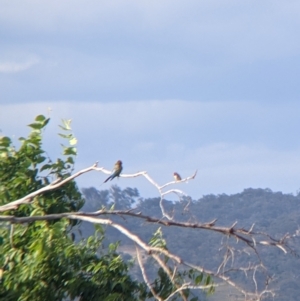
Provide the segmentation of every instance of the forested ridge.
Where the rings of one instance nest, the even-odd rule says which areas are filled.
[[[254,229],[258,232],[266,232],[278,238],[288,234],[297,235],[290,240],[290,247],[294,250],[293,254],[285,254],[278,248],[269,248],[261,251],[263,258],[273,282],[271,286],[275,287],[275,300],[297,300],[300,293],[299,282],[300,260],[299,256],[300,248],[298,235],[300,222],[300,195],[286,194],[279,192],[274,192],[269,189],[257,189],[249,188],[239,193],[228,195],[224,194],[214,195],[205,195],[195,201],[184,197],[182,201],[174,202],[164,200],[165,207],[168,211],[173,213],[175,221],[184,221],[205,223],[217,219],[216,224],[221,226],[230,225],[236,222],[239,227],[250,228],[254,223]],[[110,216],[111,219],[125,225],[129,230],[148,241],[156,230],[160,227],[169,249],[182,257],[208,268],[215,268],[221,263],[222,257],[220,250],[225,239],[222,235],[208,231],[170,227],[163,227],[130,217]],[[100,191],[94,188],[86,188],[82,190],[86,200],[83,211],[94,211],[104,206],[108,207],[114,204],[114,208],[122,210],[134,209],[134,212],[141,212],[145,215],[161,218],[161,213],[159,205],[159,198],[142,198],[136,188],[127,188],[123,190],[114,184],[110,189]],[[127,252],[135,246],[119,232],[109,227],[106,230],[107,241],[121,241],[120,250]],[[91,224],[83,223],[80,228],[84,237],[89,235],[95,230]],[[242,265],[247,265],[246,257],[234,258]],[[252,252],[246,248],[244,252]],[[241,273],[238,277],[245,277]],[[210,297],[214,299],[215,295]]]

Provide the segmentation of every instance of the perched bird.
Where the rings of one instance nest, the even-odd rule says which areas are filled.
[[[122,166],[122,162],[123,161],[119,160],[115,163],[114,168],[112,174],[103,182],[105,183],[109,180],[113,180],[115,177],[119,177],[121,172],[122,172],[123,167]]]
[[[173,175],[176,182],[177,181],[181,181],[182,180],[180,175],[176,172],[175,171]]]

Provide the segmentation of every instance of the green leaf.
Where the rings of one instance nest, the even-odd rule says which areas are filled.
[[[41,156],[36,160],[38,164],[39,164],[46,160],[46,158],[42,156]]]
[[[5,137],[0,137],[0,146],[6,147],[10,146],[11,142],[11,139],[8,137],[3,136]]]
[[[96,231],[103,235],[104,235],[104,233],[103,226],[102,226],[99,224],[94,224],[94,227]]]
[[[44,120],[43,124],[43,128],[44,127],[49,123],[50,119],[49,117],[48,119]]]
[[[210,275],[207,275],[207,276],[206,280],[205,285],[209,285],[211,283],[211,279]]]
[[[63,134],[59,133],[58,135],[62,137],[62,138],[69,139],[72,137],[72,134]]]
[[[42,209],[41,208],[37,208],[35,209],[31,212],[30,216],[38,215],[42,215]]]
[[[47,118],[43,115],[38,115],[35,120],[36,121],[42,125],[42,127],[45,127],[48,123],[50,120],[50,118]]]
[[[151,246],[156,247],[167,249],[166,242],[163,238],[161,228],[160,226],[154,234],[149,243]]]
[[[52,165],[50,164],[46,164],[44,165],[40,168],[40,170],[41,172],[45,170],[53,168],[52,167]]]
[[[41,123],[43,123],[46,119],[47,118],[43,115],[38,115],[35,119],[35,121],[37,121]]]
[[[74,160],[73,157],[68,157],[66,161],[68,163],[72,164],[73,165],[74,164]]]
[[[195,280],[195,284],[198,285],[202,282],[203,278],[203,274],[201,274],[197,276]]]
[[[43,126],[39,123],[31,123],[33,124],[29,124],[28,126],[34,129],[35,129],[39,130],[43,128]]]
[[[74,147],[67,147],[69,148],[64,148],[64,150],[63,154],[66,155],[75,155],[76,157],[77,153],[77,149]]]

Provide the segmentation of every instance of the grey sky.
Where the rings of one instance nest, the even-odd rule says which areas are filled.
[[[51,140],[47,145],[55,155],[59,150],[59,142],[55,150],[57,126],[61,118],[72,119],[75,133],[79,140],[78,168],[85,167],[97,160],[109,169],[118,158],[124,162],[124,173],[147,169],[159,182],[169,181],[174,170],[185,176],[199,170],[197,180],[183,186],[184,190],[196,197],[209,193],[234,193],[248,187],[259,187],[294,192],[300,187],[299,101],[300,23],[300,3],[296,1],[143,1],[31,1],[23,0],[16,5],[11,1],[1,1],[0,20],[0,128],[4,134],[20,136],[27,132],[26,126],[38,114],[46,114],[50,106],[52,120],[45,136]],[[135,186],[148,195],[154,196],[156,192],[141,180],[121,180],[116,183],[126,186]],[[82,178],[80,185],[97,187],[102,180],[103,175],[94,174]]]

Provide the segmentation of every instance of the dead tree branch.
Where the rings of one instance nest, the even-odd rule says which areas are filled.
[[[138,246],[152,256],[156,263],[161,266],[177,289],[166,299],[168,300],[178,292],[185,301],[183,290],[197,288],[208,289],[212,286],[194,286],[189,283],[178,285],[175,281],[174,276],[179,265],[188,267],[211,276],[224,282],[233,287],[245,296],[245,300],[261,300],[264,295],[274,293],[268,289],[268,283],[263,290],[259,291],[256,278],[257,271],[265,268],[262,263],[257,250],[257,245],[276,247],[280,249],[285,253],[292,250],[288,247],[287,242],[294,235],[286,235],[279,239],[275,239],[266,233],[254,231],[254,223],[249,229],[237,228],[237,221],[227,227],[216,226],[217,219],[204,223],[177,222],[164,210],[163,201],[165,196],[172,193],[176,194],[180,200],[183,195],[185,195],[183,191],[176,189],[164,190],[171,185],[189,181],[196,177],[197,170],[193,175],[179,181],[172,181],[160,186],[150,177],[146,171],[142,171],[134,174],[121,174],[120,176],[126,178],[131,178],[140,176],[144,176],[152,185],[156,187],[160,195],[160,206],[162,214],[166,219],[160,219],[145,215],[132,209],[127,211],[102,209],[94,212],[69,212],[39,216],[16,217],[11,215],[0,215],[0,221],[12,224],[11,233],[11,244],[13,244],[13,224],[26,224],[43,220],[52,220],[65,218],[75,220],[80,220],[96,224],[109,225],[117,230],[136,244],[137,259],[145,282],[154,296],[158,300],[162,300],[153,289],[149,281],[139,253]],[[245,268],[240,267],[237,269],[232,268],[226,269],[227,263],[234,260],[235,249],[228,247],[221,263],[216,271],[209,270],[200,265],[195,265],[184,260],[179,256],[163,248],[155,247],[151,246],[145,242],[138,236],[123,226],[107,218],[99,218],[104,215],[116,215],[124,217],[128,216],[141,219],[146,222],[171,227],[189,228],[207,231],[212,231],[221,234],[228,238],[232,237],[248,246],[253,250],[260,261],[259,265],[250,265]],[[0,212],[17,209],[22,204],[29,204],[33,201],[35,197],[49,191],[57,189],[81,175],[91,171],[99,171],[109,175],[110,171],[102,167],[97,167],[97,162],[90,167],[81,170],[63,180],[57,179],[48,185],[21,198],[4,205],[0,206]],[[252,270],[252,278],[255,288],[255,292],[251,293],[241,287],[228,276],[228,273],[234,270],[246,273]],[[172,260],[175,266],[174,271],[170,270],[160,257],[162,255],[167,257]]]

